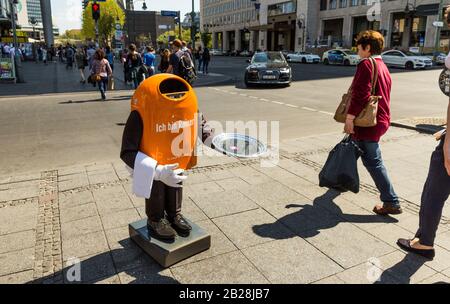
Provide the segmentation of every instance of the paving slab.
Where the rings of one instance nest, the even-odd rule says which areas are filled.
[[[36,230],[29,230],[27,231],[23,231],[15,233],[12,233],[0,236],[0,254],[21,250],[21,249],[32,248],[35,246],[36,238]]]
[[[330,257],[340,265],[346,269],[353,267],[362,263],[366,262],[371,258],[376,258],[384,255],[393,252],[395,249],[353,225],[349,223],[341,223],[333,228],[333,229],[321,230],[320,233],[307,239],[314,246]]]
[[[163,269],[158,265],[154,264],[154,267],[137,268],[124,271],[120,272],[118,275],[122,284],[178,284],[177,280],[173,276],[169,269]]]
[[[61,208],[60,211],[60,215],[61,223],[66,223],[90,217],[96,216],[98,215],[97,208],[95,203],[86,203],[88,204],[77,205],[73,207],[69,208]]]
[[[0,276],[0,284],[24,284],[34,280],[33,279],[34,271],[32,270],[27,270],[29,271],[24,271],[16,273],[9,274],[4,276]]]
[[[38,207],[37,203],[26,203],[26,204],[14,206],[7,206],[3,208],[0,208],[0,235],[23,231],[31,230],[36,228],[37,219],[38,213]]]
[[[68,175],[60,176],[58,176],[58,190],[61,191],[66,191],[83,187],[85,187],[89,186],[89,182],[88,177],[86,172],[82,172],[80,173],[76,173]]]
[[[94,232],[103,231],[102,224],[98,215],[95,216],[61,224],[61,231],[62,241],[66,241],[70,239],[79,237],[83,235],[92,233]]]
[[[395,278],[388,273],[383,272],[383,270],[369,263],[363,263],[355,266],[337,274],[336,275],[339,279],[343,281],[347,284],[396,284],[398,283]]]
[[[310,283],[337,273],[343,270],[342,268],[318,250],[299,237],[269,242],[245,249],[242,252],[271,283],[284,284],[292,284],[299,283],[301,284]]]
[[[72,193],[71,192],[67,192],[62,194],[60,193],[58,199],[59,197],[59,206],[61,210],[68,208],[72,208],[78,206],[86,204],[95,203],[95,201],[91,191],[87,190],[83,190],[85,191],[76,192]]]
[[[244,256],[241,252],[237,251],[217,256],[171,269],[172,272],[176,280],[183,284],[265,284],[269,282],[261,274]]]
[[[420,284],[450,284],[450,278],[440,273],[435,274],[435,275],[420,282]]]
[[[210,220],[205,220],[197,223],[206,232],[211,235],[211,247],[207,250],[195,255],[172,266],[174,268],[206,259],[223,254],[231,252],[238,250],[234,244],[230,241],[228,236],[227,236]]]
[[[71,258],[81,258],[92,255],[105,252],[109,250],[103,230],[96,232],[75,237],[62,241],[62,246],[63,260],[66,261]]]
[[[217,184],[226,191],[227,190],[235,190],[242,189],[250,185],[242,179],[238,177],[232,177],[234,178],[230,178],[219,180],[216,181]]]
[[[245,248],[277,239],[285,239],[292,238],[296,235],[289,230],[272,216],[264,210],[260,209],[256,209],[240,213],[213,219],[214,222],[227,237],[241,250]]]
[[[110,229],[120,227],[125,225],[136,221],[141,219],[141,217],[135,208],[131,208],[124,210],[118,211],[114,213],[109,213],[101,216],[101,220],[103,224],[104,229]]]
[[[95,280],[103,278],[106,276],[113,276],[115,273],[115,269],[112,258],[109,252],[105,252],[100,254],[88,256],[83,258],[79,260],[79,266],[74,265],[71,263],[65,263],[65,267],[63,270],[64,283],[69,284],[91,283]],[[74,270],[78,267],[80,278],[75,278],[76,271]]]
[[[213,218],[232,214],[254,209],[259,208],[256,204],[245,195],[238,191],[233,191],[225,191],[218,194],[213,193],[196,196],[191,196],[191,198],[197,206],[201,208],[209,218]]]
[[[240,191],[257,203],[260,206],[264,208],[270,207],[276,205],[288,204],[297,203],[305,198],[298,193],[279,183],[273,180],[269,183],[264,183],[256,185],[251,185],[243,189],[240,189]]]
[[[27,270],[32,270],[34,266],[34,258],[35,248],[28,248],[19,251],[11,252],[0,254],[0,276],[4,276],[12,273],[16,273],[21,272]]]
[[[438,273],[424,264],[424,260],[422,260],[413,254],[406,254],[400,251],[396,251],[394,252],[378,258],[378,266],[384,271],[382,272],[390,275],[390,276],[395,278],[398,283],[405,284],[415,284],[428,278]]]
[[[132,208],[134,207],[132,203],[124,189],[121,185],[115,185],[110,187],[93,190],[93,195],[97,204],[98,209],[101,216]]]

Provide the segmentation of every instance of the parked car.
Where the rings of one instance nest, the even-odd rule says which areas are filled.
[[[311,63],[319,63],[321,60],[321,58],[317,55],[311,53],[305,52],[297,52],[295,53],[291,53],[287,54],[286,58],[288,62]]]
[[[210,52],[211,55],[216,56],[221,56],[223,55],[223,51],[218,49],[211,49]]]
[[[428,67],[432,67],[433,63],[431,59],[425,56],[422,56],[419,54],[407,51],[395,50],[390,50],[382,53],[383,60],[387,66],[401,67],[412,70],[413,69],[424,69]]]
[[[241,51],[239,54],[239,56],[245,57],[249,57],[251,56],[251,52],[247,50],[243,50],[245,51]]]
[[[333,64],[334,65],[346,65],[344,66],[356,65],[360,62],[360,58],[358,54],[355,52],[351,50],[347,49],[334,49],[328,51],[323,54],[322,61],[325,65]]]
[[[292,72],[291,68],[285,59],[285,58],[281,52],[259,52],[254,54],[251,60],[247,61],[251,64],[246,68],[244,80],[247,87],[253,84],[277,84],[289,86],[292,80]]]
[[[425,53],[422,55],[430,59],[437,65],[441,65],[445,64],[445,60],[447,56],[446,54],[439,52],[435,52],[431,53]]]

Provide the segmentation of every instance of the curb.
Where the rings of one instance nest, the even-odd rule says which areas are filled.
[[[432,128],[423,127],[417,126],[412,125],[399,122],[391,122],[391,126],[415,131],[422,133],[428,134],[432,135],[439,131],[439,130]]]
[[[202,87],[221,84],[226,83],[233,80],[233,78],[228,76],[223,76],[221,80],[211,81],[203,83],[198,82],[193,85],[194,88],[198,87]],[[115,74],[114,76],[115,80],[118,80],[125,84],[123,77],[117,77]],[[132,90],[131,87],[130,90]]]

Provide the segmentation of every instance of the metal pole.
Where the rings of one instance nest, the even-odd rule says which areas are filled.
[[[182,40],[182,34],[181,19],[181,11],[178,11],[178,15],[179,29],[179,39]]]
[[[10,0],[10,1],[11,19],[13,34],[13,44],[15,49],[17,50],[18,46],[17,36],[16,23],[15,17],[16,17],[15,5],[13,2],[13,0]]]
[[[191,21],[191,35],[192,47],[195,51],[195,34],[196,36],[195,29],[195,18],[196,14],[195,13],[194,0],[192,0],[192,4]]]
[[[99,41],[99,33],[98,24],[98,20],[95,20],[95,32],[97,47],[99,47],[100,46]]]
[[[436,31],[435,46],[435,52],[438,52],[440,47],[440,41],[441,27],[436,27]],[[438,13],[438,21],[441,22],[443,21],[443,12],[444,0],[440,0],[439,8]]]

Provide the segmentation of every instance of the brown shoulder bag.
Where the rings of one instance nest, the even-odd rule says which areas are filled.
[[[376,88],[378,80],[378,69],[377,65],[376,60],[371,57],[369,59],[372,65],[372,82],[371,80],[372,88],[371,95],[367,104],[361,113],[356,117],[354,121],[354,125],[358,127],[373,127],[377,125],[377,121],[378,103],[382,96],[376,96]],[[338,122],[345,123],[347,115],[350,105],[352,98],[352,85],[346,94],[343,95],[342,100],[337,109],[334,118]]]

